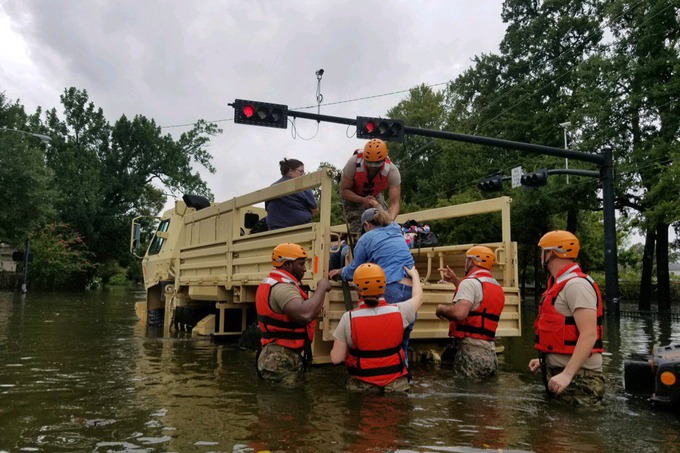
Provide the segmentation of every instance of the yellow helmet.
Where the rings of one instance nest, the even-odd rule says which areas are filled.
[[[490,248],[483,246],[472,246],[466,253],[466,257],[471,258],[476,265],[490,270],[496,261],[494,252]]]
[[[306,258],[308,257],[307,253],[302,246],[294,243],[282,243],[275,247],[272,253],[272,263],[274,267],[281,267],[285,261],[293,261],[300,258]]]
[[[580,248],[580,244],[579,240],[575,235],[567,231],[557,230],[546,233],[539,241],[538,246],[545,250],[552,251],[558,258],[577,258]]]
[[[366,162],[381,162],[386,159],[388,154],[387,147],[386,143],[382,140],[378,139],[372,139],[365,145],[363,153]]]
[[[355,271],[353,281],[357,292],[362,296],[381,296],[385,291],[386,283],[386,279],[384,271],[379,265],[371,263],[366,263],[359,266]]]

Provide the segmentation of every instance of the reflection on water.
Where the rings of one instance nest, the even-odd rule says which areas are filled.
[[[186,337],[164,338],[157,332],[149,332],[135,320],[133,301],[141,297],[123,290],[61,295],[31,293],[24,297],[0,292],[0,451],[197,452],[316,451],[358,452],[373,451],[416,452],[540,451],[560,452],[589,451],[678,451],[679,415],[653,411],[644,399],[625,394],[622,387],[623,360],[630,355],[646,355],[654,345],[680,341],[680,323],[653,319],[625,319],[606,325],[608,390],[604,408],[592,410],[565,408],[545,399],[540,378],[529,374],[525,365],[534,354],[531,329],[534,313],[525,312],[523,337],[502,340],[506,352],[500,357],[501,375],[483,384],[452,378],[450,370],[429,365],[413,370],[414,386],[410,394],[385,396],[348,394],[343,387],[346,374],[342,367],[325,366],[308,369],[305,385],[295,390],[267,386],[256,377],[253,352],[239,349],[234,343],[216,344],[208,340]]]

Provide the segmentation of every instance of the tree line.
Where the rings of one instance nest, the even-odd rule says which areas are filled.
[[[599,152],[606,147],[612,148],[615,158],[618,223],[622,238],[634,228],[646,238],[641,260],[632,250],[621,250],[623,268],[639,266],[640,290],[640,310],[650,310],[654,268],[657,276],[659,310],[670,310],[669,225],[679,232],[680,204],[677,158],[680,121],[680,2],[663,0],[505,0],[501,16],[508,27],[498,53],[476,55],[470,68],[438,92],[424,85],[412,89],[409,96],[387,112],[389,117],[403,119],[408,125],[562,147],[564,126],[568,123],[569,148],[585,152]],[[390,149],[402,172],[404,198],[411,209],[475,200],[482,197],[476,186],[479,179],[499,172],[509,176],[511,168],[521,165],[525,171],[565,168],[564,159],[409,136],[405,143]],[[545,231],[558,228],[575,232],[583,242],[582,263],[592,270],[603,271],[601,193],[597,179],[580,177],[550,176],[548,186],[536,190],[504,189],[504,193],[513,196],[512,237],[519,242],[521,279],[533,272],[533,281],[541,281],[536,242]],[[449,230],[457,241],[495,236],[489,225],[481,222],[470,230],[470,226]],[[569,168],[595,169],[582,162],[569,162]]]
[[[676,0],[505,0],[501,15],[508,28],[497,52],[475,56],[470,67],[440,91],[424,85],[412,88],[408,96],[388,111],[386,116],[403,120],[407,125],[562,147],[565,126],[570,149],[599,153],[605,146],[613,149],[615,157],[619,242],[635,229],[645,238],[644,247],[622,247],[619,252],[622,275],[634,275],[640,281],[640,309],[650,310],[653,281],[657,281],[659,310],[670,309],[671,289],[668,266],[675,244],[669,243],[669,225],[680,234],[680,187],[676,162],[680,124],[680,2]],[[53,137],[49,147],[19,134],[0,133],[0,149],[13,151],[0,153],[0,191],[6,195],[6,207],[0,214],[0,240],[18,245],[31,236],[47,251],[42,258],[54,268],[59,261],[65,270],[37,277],[52,287],[78,286],[95,274],[105,279],[125,268],[134,276],[136,263],[127,252],[130,217],[156,214],[165,202],[164,190],[212,195],[196,169],[214,172],[207,146],[210,137],[221,132],[216,125],[201,120],[178,138],[165,134],[154,121],[138,114],[131,119],[124,115],[111,125],[82,89],[67,88],[61,97],[61,109],[26,113],[22,105],[0,93],[0,126],[42,133]],[[476,200],[497,195],[482,194],[476,186],[480,179],[499,173],[508,176],[513,167],[522,166],[525,171],[564,168],[564,159],[408,135],[404,143],[390,145],[390,154],[402,173],[403,212]],[[603,271],[601,192],[597,178],[551,176],[547,186],[534,190],[504,188],[502,193],[512,196],[512,236],[518,243],[521,282],[544,280],[535,245],[544,232],[557,228],[574,231],[582,240],[581,263],[595,273]],[[466,243],[496,241],[500,234],[484,216],[464,223],[448,221],[436,226],[442,241]],[[595,170],[589,163],[569,161],[569,168]]]
[[[10,101],[5,93],[0,93],[0,127],[8,128],[0,136],[0,192],[5,195],[5,202],[0,214],[0,241],[22,248],[26,238],[32,241],[31,284],[54,289],[82,288],[95,277],[108,281],[111,277],[128,271],[129,278],[139,278],[139,263],[130,256],[128,249],[130,218],[139,215],[157,215],[167,199],[164,191],[199,193],[211,197],[211,193],[196,168],[214,172],[207,146],[211,136],[222,132],[216,125],[200,120],[188,131],[176,138],[164,133],[154,120],[139,115],[129,118],[124,115],[111,124],[89,98],[86,90],[68,87],[60,97],[62,111],[53,108],[44,112],[39,108],[32,114],[27,113],[20,101]],[[28,134],[15,133],[10,129],[45,134],[52,139],[47,147]]]

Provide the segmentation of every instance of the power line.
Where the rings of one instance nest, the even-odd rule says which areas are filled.
[[[345,100],[322,104],[324,107],[355,102],[398,94],[410,92],[412,88],[409,89],[401,90],[385,93],[367,96]],[[184,123],[182,124],[171,125],[165,126],[161,126],[162,129],[193,126],[195,123]],[[313,105],[297,107],[290,110],[304,110],[318,108],[318,105]],[[226,118],[208,121],[213,123],[233,121],[233,117],[229,118]],[[442,82],[438,83],[432,84],[425,86],[431,88],[447,84],[450,82]]]

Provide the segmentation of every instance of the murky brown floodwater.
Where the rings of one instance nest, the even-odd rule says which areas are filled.
[[[130,452],[245,452],[256,451],[351,452],[374,451],[419,452],[473,452],[489,450],[551,452],[680,451],[680,415],[652,410],[644,399],[627,395],[622,388],[623,359],[633,353],[644,354],[656,343],[680,342],[680,324],[655,320],[622,319],[618,325],[606,325],[609,355],[605,358],[609,389],[602,410],[576,410],[544,399],[540,378],[529,374],[525,365],[534,354],[531,331],[534,314],[525,311],[523,338],[505,339],[499,378],[483,384],[454,379],[450,370],[431,366],[414,369],[414,386],[410,394],[381,397],[348,394],[343,387],[345,372],[342,367],[322,366],[308,370],[306,386],[296,391],[270,387],[258,380],[254,367],[254,352],[240,349],[234,344],[218,344],[190,338],[163,338],[148,334],[135,318],[133,303],[144,295],[123,290],[105,290],[91,293],[14,295],[0,292],[0,452],[40,451],[49,452],[125,451]]]

